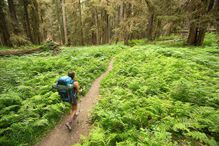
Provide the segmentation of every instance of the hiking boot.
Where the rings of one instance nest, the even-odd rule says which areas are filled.
[[[75,114],[76,117],[79,115],[80,111],[77,111]]]
[[[81,111],[77,111],[74,116],[73,119],[73,121],[74,119],[75,121],[78,116],[80,112]]]
[[[72,129],[72,127],[71,127],[69,122],[68,121],[65,125],[68,129],[70,132]]]

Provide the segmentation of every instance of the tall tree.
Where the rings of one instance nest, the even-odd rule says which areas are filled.
[[[33,38],[33,43],[36,44],[40,44],[41,40],[40,29],[40,24],[39,11],[38,4],[37,0],[32,0],[31,7],[31,18],[32,22],[31,20],[32,24],[31,22],[32,26]]]
[[[0,19],[1,17],[0,25],[0,29],[2,33],[2,41],[3,45],[10,46],[12,46],[10,39],[10,35],[9,30],[7,26],[6,15],[4,11],[5,7],[5,2],[6,1],[2,0],[0,2]]]
[[[205,35],[207,28],[208,24],[212,21],[211,12],[214,10],[217,3],[217,0],[195,0],[193,1],[188,1],[188,3],[186,4],[190,18],[191,21],[190,22],[189,34],[187,42],[190,46],[191,45],[199,46],[203,44]]]
[[[13,30],[14,34],[18,35],[19,31],[19,24],[18,20],[15,6],[14,1],[15,0],[8,0],[8,6],[11,19],[12,23]]]
[[[126,3],[122,6],[124,6],[124,20],[125,24],[124,29],[123,35],[124,33],[123,39],[124,37],[124,43],[125,45],[129,45],[130,34],[129,30],[130,32],[129,24],[130,26],[129,22],[130,23],[129,19],[131,15],[131,10],[132,4],[130,3]]]
[[[67,46],[68,42],[68,38],[67,31],[67,27],[66,22],[67,24],[66,20],[65,7],[65,0],[61,0],[62,12],[63,28],[64,30],[64,44],[66,44]]]
[[[80,29],[80,39],[81,45],[84,45],[84,38],[83,29],[82,16],[82,11],[81,6],[82,8],[81,4],[81,0],[78,0],[79,14],[79,19],[80,27],[79,25]]]
[[[54,0],[55,5],[55,9],[54,10],[56,14],[56,20],[58,21],[58,25],[59,33],[58,35],[60,43],[63,44],[65,43],[64,33],[63,24],[62,14],[61,16],[62,13],[62,10],[60,0]]]
[[[101,36],[100,38],[100,32],[99,27],[100,29],[99,20],[99,19],[97,7],[93,9],[94,12],[94,16],[96,28],[96,44],[100,44],[100,40]]]
[[[23,2],[24,16],[24,21],[25,19],[24,24],[24,29],[26,33],[27,36],[32,43],[33,41],[33,39],[31,31],[31,27],[29,18],[29,14],[28,9],[29,2],[30,1],[26,0],[21,1]]]
[[[148,7],[148,12],[149,12],[147,28],[147,35],[146,35],[148,40],[153,41],[155,39],[154,34],[156,17],[157,17],[155,11],[155,7],[152,1],[150,0],[145,0],[146,3]]]

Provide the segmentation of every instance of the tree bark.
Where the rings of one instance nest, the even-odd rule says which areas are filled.
[[[47,31],[45,26],[43,25],[41,28],[41,41],[43,41],[47,39],[48,31]],[[43,24],[44,24],[44,17],[45,17],[44,13],[44,9],[40,9],[39,11],[40,19],[40,23]],[[52,39],[51,37],[50,39]]]
[[[199,32],[198,35],[199,35],[197,39],[197,45],[199,46],[203,44],[204,42],[205,35],[206,33],[207,27],[201,27],[203,28],[199,28]]]
[[[216,5],[218,5],[218,0],[211,0],[209,1],[202,1],[203,3],[203,11],[200,11],[198,15],[198,16],[194,17],[197,19],[195,23],[194,21],[190,26],[189,37],[188,35],[187,44],[190,45],[199,46],[203,44],[205,36],[206,30],[207,30],[208,22],[202,22],[202,17],[203,15],[207,15],[211,12],[217,9]],[[196,9],[192,11],[197,11]],[[196,23],[199,22],[200,24]]]
[[[147,5],[149,10],[149,14],[147,27],[147,31],[146,35],[148,40],[153,41],[155,39],[154,34],[155,26],[156,16],[155,11],[155,7],[151,0],[145,0],[145,1]]]
[[[98,43],[97,42],[96,34],[96,30],[92,29],[91,43],[94,44]],[[95,16],[95,12],[93,9],[92,14],[92,18],[94,18],[92,21],[92,26],[95,27],[96,27],[96,21]]]
[[[123,18],[123,5],[119,6],[119,7],[117,11],[116,20],[115,25],[117,29],[118,29],[121,22]],[[120,34],[118,30],[115,32],[115,43],[117,44],[120,39]]]
[[[5,4],[3,0],[0,0],[0,17],[1,19],[0,24],[0,28],[2,35],[2,41],[3,45],[10,46],[12,46],[10,39],[10,35],[8,27],[7,28],[6,16],[4,12],[4,10]]]
[[[111,27],[110,18],[108,14],[107,15],[107,43],[111,43]]]
[[[84,40],[83,29],[82,16],[81,4],[81,0],[78,0],[79,6],[79,16],[80,30],[80,37],[81,45],[84,45]]]
[[[15,7],[14,2],[14,0],[8,0],[8,5],[10,16],[12,21],[12,25],[14,34],[18,35],[20,31],[19,30],[19,25],[18,21]]]
[[[99,26],[99,21],[97,9],[95,7],[94,14],[95,18],[96,32],[96,44],[100,44],[100,39]]]
[[[162,23],[160,19],[156,19],[158,20],[154,23],[156,23],[155,27],[156,25],[155,36],[154,34],[154,39],[157,38],[159,38],[161,34],[161,25]]]
[[[59,34],[60,32],[59,37],[60,44],[64,44],[65,41],[64,36],[64,31],[63,27],[62,16],[60,15],[61,13],[61,9],[60,5],[61,5],[59,0],[55,0],[55,5],[56,9],[55,12],[56,10],[56,15],[58,22],[58,24]]]
[[[65,39],[64,44],[67,45],[68,45],[68,41],[67,28],[66,20],[65,9],[65,0],[61,0],[62,10],[62,16],[63,22],[64,36],[64,41]]]
[[[132,5],[129,3],[125,4],[124,5],[124,21],[126,21],[127,25],[129,25],[128,22],[129,17],[130,18],[132,10],[131,11]],[[126,31],[122,33],[124,33],[124,43],[125,45],[129,45],[129,41],[130,37],[129,28],[130,30],[129,26],[127,26],[129,27],[125,26],[125,30],[123,31]]]
[[[24,27],[26,28],[24,28],[26,32],[26,34],[30,41],[33,42],[33,40],[31,30],[29,18],[28,7],[28,0],[23,0],[23,4],[24,14],[24,20],[25,18]]]
[[[39,22],[40,20],[39,15],[38,2],[35,0],[33,0],[31,6],[31,13],[32,17],[31,18],[32,22],[33,38],[33,43],[36,44],[40,44],[41,42],[40,27],[40,22]]]
[[[147,38],[149,41],[153,41],[154,39],[154,21],[155,15],[153,12],[149,14],[148,22],[147,29]]]
[[[193,24],[191,24],[189,32],[189,34],[187,42],[188,45],[195,45],[197,31],[195,25]]]
[[[199,27],[193,24],[192,23],[190,27],[189,36],[187,42],[188,45],[201,46],[203,44],[206,30],[206,27]]]

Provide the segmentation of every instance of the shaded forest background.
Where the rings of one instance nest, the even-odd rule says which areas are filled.
[[[127,46],[130,39],[143,39],[152,41],[162,36],[174,34],[180,34],[187,38],[187,44],[192,45],[202,45],[205,37],[205,33],[209,31],[219,32],[219,0],[0,0],[0,45],[5,46],[12,46],[14,47],[29,44],[40,44],[47,40],[53,40],[63,45],[73,45],[77,46],[88,45],[95,45],[123,41]]]

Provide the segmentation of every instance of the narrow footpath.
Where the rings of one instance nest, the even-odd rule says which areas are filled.
[[[106,71],[99,77],[94,81],[89,91],[86,95],[86,96],[81,99],[81,103],[79,104],[80,112],[79,116],[78,116],[76,121],[72,124],[72,130],[70,133],[68,130],[65,126],[65,124],[70,116],[66,116],[46,137],[37,145],[40,146],[71,146],[75,144],[80,142],[80,137],[81,135],[86,136],[88,136],[90,127],[89,122],[89,114],[92,108],[93,107],[94,107],[98,100],[100,84],[101,80],[112,70],[113,66],[113,61],[112,59]]]

